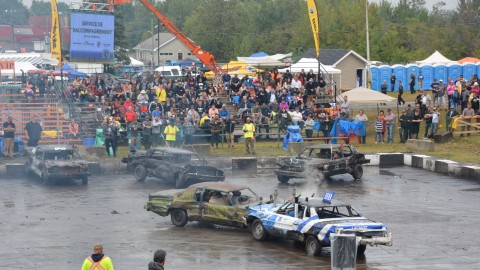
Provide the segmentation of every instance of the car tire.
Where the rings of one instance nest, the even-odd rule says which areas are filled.
[[[268,235],[267,231],[265,229],[261,220],[260,219],[256,219],[252,222],[251,227],[251,232],[254,239],[258,241],[263,241],[267,239]]]
[[[172,223],[176,226],[179,227],[184,227],[188,221],[188,217],[186,211],[182,209],[174,209],[170,214]]]
[[[84,176],[80,179],[82,180],[82,185],[87,185],[88,183],[88,176]]]
[[[351,174],[355,180],[361,180],[361,179],[363,175],[363,167],[360,165],[358,164],[354,166]]]
[[[140,182],[144,182],[147,176],[147,169],[142,165],[136,165],[135,168],[134,172],[136,181]]]
[[[290,178],[286,176],[278,175],[277,178],[280,183],[288,183],[288,182]]]
[[[313,235],[309,236],[308,236],[305,242],[305,248],[308,256],[318,256],[320,255],[322,250],[322,246],[316,236],[311,236]]]
[[[365,252],[367,246],[365,245],[359,245],[357,248],[357,255],[363,255]]]

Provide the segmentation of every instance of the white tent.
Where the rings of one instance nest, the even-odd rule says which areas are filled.
[[[143,67],[144,65],[144,63],[134,58],[130,57],[130,66],[137,67]]]
[[[31,70],[37,70],[39,69],[29,62],[19,62],[15,61],[15,71],[13,70],[3,70],[1,71],[1,75],[12,75],[15,73],[16,76],[21,76],[22,74],[22,70],[25,74],[26,73]]]
[[[268,56],[256,57],[237,57],[237,61],[244,62],[245,62],[251,65],[263,66],[280,67],[284,67],[290,65],[292,61],[291,56],[292,58],[292,53],[287,53],[289,54],[277,54]]]
[[[280,73],[284,73],[287,71],[285,70],[290,70],[292,73],[301,72],[302,68],[303,70],[308,73],[310,69],[312,69],[314,73],[318,73],[318,60],[314,58],[303,58],[298,61],[298,62],[287,68],[282,69],[278,69]],[[322,73],[326,71],[329,75],[335,74],[341,74],[341,70],[335,68],[331,66],[323,65],[322,63],[321,68]]]
[[[349,100],[351,104],[376,104],[381,103],[396,102],[397,100],[396,98],[386,95],[380,92],[375,91],[364,87],[358,87],[341,94],[336,97],[337,102],[343,103],[344,96],[348,96],[348,100]]]
[[[441,64],[446,64],[454,62],[456,63],[456,61],[452,61],[447,58],[437,51],[435,51],[432,55],[422,61],[418,61],[415,63],[420,64],[426,65]]]

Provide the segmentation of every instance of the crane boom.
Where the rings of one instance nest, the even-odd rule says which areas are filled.
[[[155,15],[171,33],[177,37],[184,45],[188,47],[191,52],[216,75],[220,75],[223,74],[223,71],[219,64],[216,62],[215,57],[208,52],[203,50],[203,49],[189,38],[169,20],[148,1],[150,0],[137,0],[141,3]]]

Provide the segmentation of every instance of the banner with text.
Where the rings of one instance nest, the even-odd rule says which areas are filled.
[[[109,63],[114,62],[114,15],[78,13],[71,13],[71,31],[70,54],[70,61],[79,62],[86,62]]]

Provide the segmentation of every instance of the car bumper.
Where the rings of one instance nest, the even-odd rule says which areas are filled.
[[[306,178],[306,177],[305,173],[301,172],[290,171],[280,170],[276,169],[278,170],[274,170],[274,173],[278,176],[285,176],[291,178]]]
[[[84,173],[48,173],[48,177],[51,179],[80,179],[86,176],[92,175],[90,173],[86,172]]]
[[[387,233],[387,236],[383,237],[361,238],[360,243],[362,245],[367,245],[367,244],[371,246],[381,245],[392,246],[393,244],[393,240],[392,235],[391,233]]]

